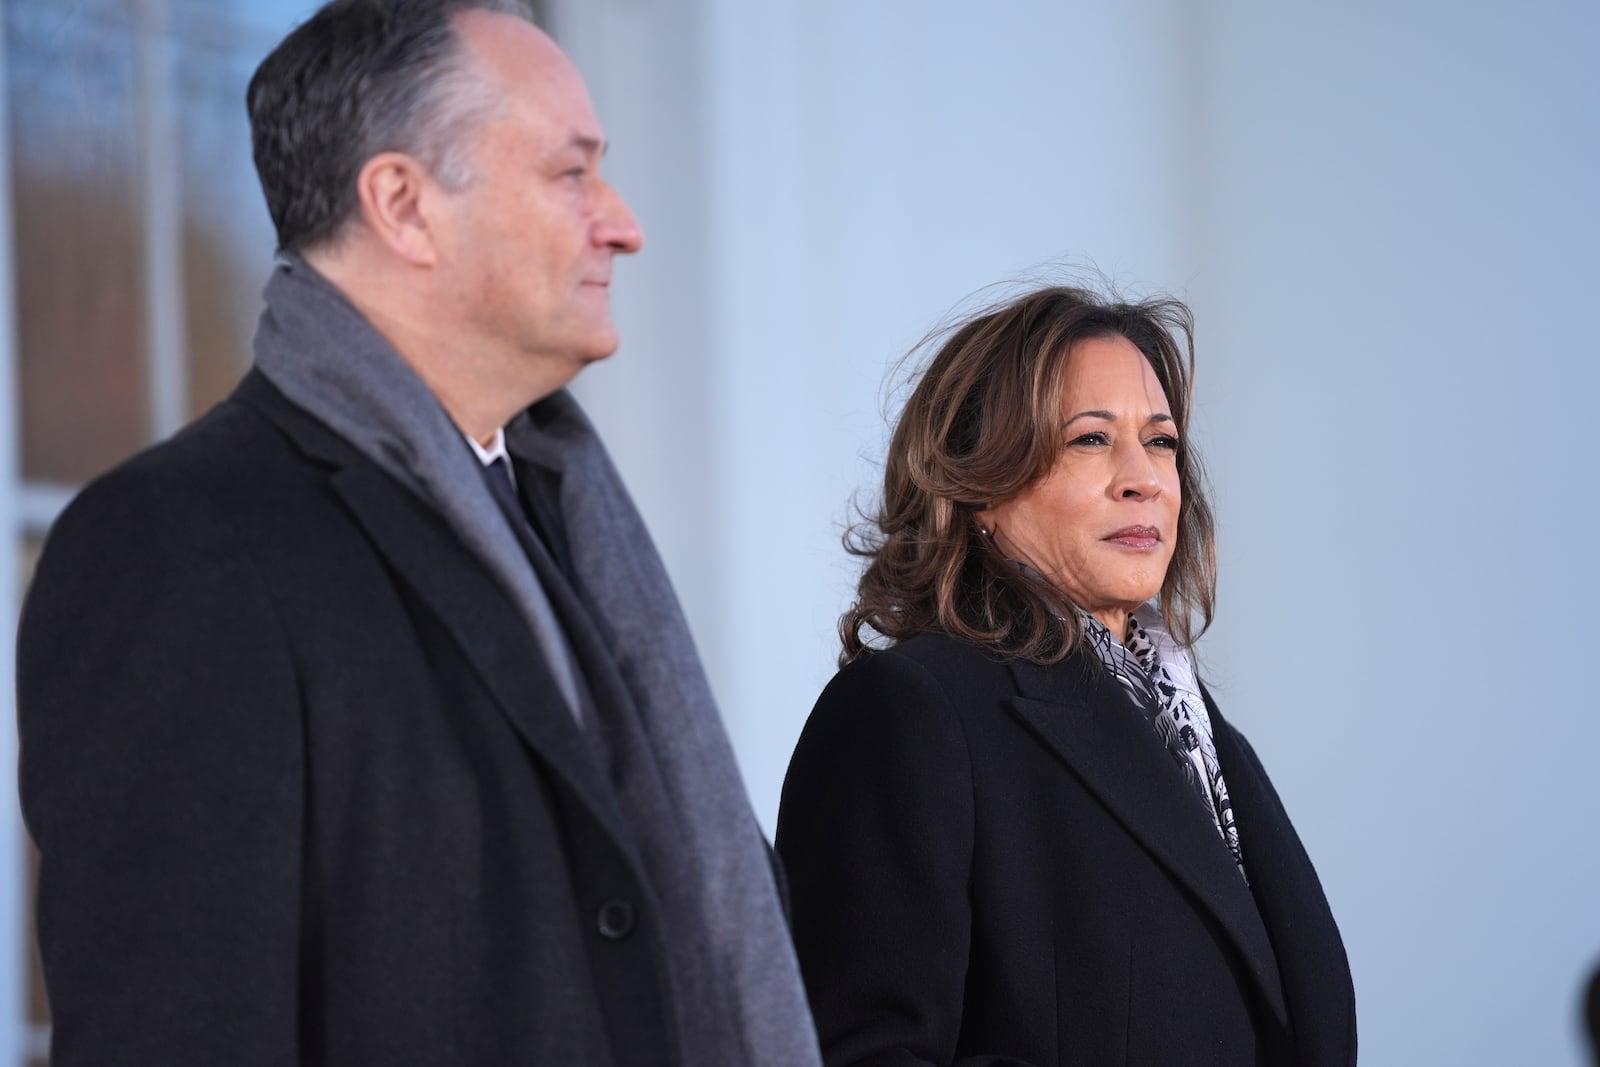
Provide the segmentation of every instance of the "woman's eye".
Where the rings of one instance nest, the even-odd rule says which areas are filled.
[[[1160,449],[1166,451],[1176,451],[1179,446],[1179,442],[1176,437],[1169,435],[1158,435],[1151,438],[1147,443],[1148,446]]]
[[[1084,446],[1093,447],[1104,446],[1109,443],[1106,435],[1102,432],[1097,431],[1084,434],[1074,438],[1069,444],[1076,446]]]

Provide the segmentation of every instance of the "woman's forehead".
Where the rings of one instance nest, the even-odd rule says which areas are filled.
[[[1117,417],[1132,415],[1142,419],[1154,413],[1171,415],[1170,405],[1154,368],[1147,357],[1132,342],[1121,336],[1083,338],[1071,345],[1062,373],[1062,404],[1064,419],[1080,412],[1108,412]]]

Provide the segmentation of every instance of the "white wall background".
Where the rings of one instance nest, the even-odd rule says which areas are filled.
[[[837,543],[852,492],[872,488],[883,443],[882,386],[892,362],[948,309],[977,288],[1062,258],[1094,264],[1126,287],[1185,295],[1199,316],[1201,420],[1221,519],[1221,611],[1201,650],[1230,716],[1254,737],[1317,862],[1352,954],[1365,1064],[1579,1064],[1579,989],[1600,954],[1600,848],[1593,828],[1597,569],[1594,559],[1598,352],[1592,329],[1600,231],[1600,7],[1588,2],[1271,5],[1236,2],[814,2],[564,0],[556,26],[588,75],[614,140],[611,173],[644,218],[648,250],[620,272],[624,349],[582,385],[661,541],[703,646],[759,812],[770,828],[788,752],[837,649],[831,630],[856,575]]]
[[[1574,1063],[1578,990],[1600,955],[1600,849],[1591,819],[1596,776],[1586,739],[1600,710],[1587,676],[1597,665],[1596,456],[1591,446],[1600,373],[1592,328],[1600,223],[1599,6],[1363,5],[1289,16],[1230,8],[1206,28],[1205,268],[1195,288],[1216,366],[1208,408],[1224,522],[1225,614],[1208,649],[1314,849],[1355,962],[1369,1063]]]
[[[1170,291],[1191,300],[1199,320],[1201,422],[1221,516],[1222,611],[1201,652],[1230,717],[1251,733],[1317,862],[1351,951],[1365,1064],[1579,1064],[1578,990],[1600,955],[1600,849],[1594,829],[1596,700],[1595,413],[1600,361],[1592,325],[1600,244],[1600,5],[1587,1],[1247,4],[1237,0],[995,0],[981,5],[940,0],[552,0],[555,28],[586,73],[615,144],[608,166],[647,228],[646,253],[620,267],[616,294],[625,347],[579,386],[638,495],[690,612],[762,820],[771,828],[787,754],[837,652],[833,629],[856,575],[838,544],[852,493],[872,490],[885,437],[884,378],[902,352],[970,292],[1061,259],[1094,265],[1133,291]],[[314,6],[306,0],[248,0],[285,27]]]

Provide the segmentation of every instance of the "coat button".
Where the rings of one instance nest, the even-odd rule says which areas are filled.
[[[621,940],[627,937],[634,931],[636,924],[636,916],[633,904],[625,899],[615,898],[604,901],[599,907],[597,914],[597,928],[602,937],[612,940]]]

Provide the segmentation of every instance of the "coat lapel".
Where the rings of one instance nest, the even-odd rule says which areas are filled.
[[[1342,941],[1316,872],[1249,743],[1228,725],[1206,692],[1219,760],[1227,781],[1240,835],[1242,853],[1261,917],[1273,944],[1294,1029],[1299,1062],[1314,1067],[1355,1063],[1354,994]]]
[[[1007,701],[1011,711],[1082,780],[1137,841],[1198,898],[1230,935],[1276,1017],[1287,1027],[1288,1015],[1273,947],[1251,894],[1215,828],[1151,728],[1115,682],[1078,655],[1049,668],[1014,660],[1011,667],[1021,695]],[[1241,824],[1241,844],[1247,856],[1250,846]]]
[[[251,371],[233,397],[266,415],[312,460],[330,469],[330,485],[389,565],[450,630],[501,712],[549,770],[568,785],[626,852],[632,853],[631,839],[616,808],[613,791],[603,782],[596,761],[578,726],[556,694],[556,684],[516,608],[487,571],[432,509],[337,435],[283,397],[259,372]]]

